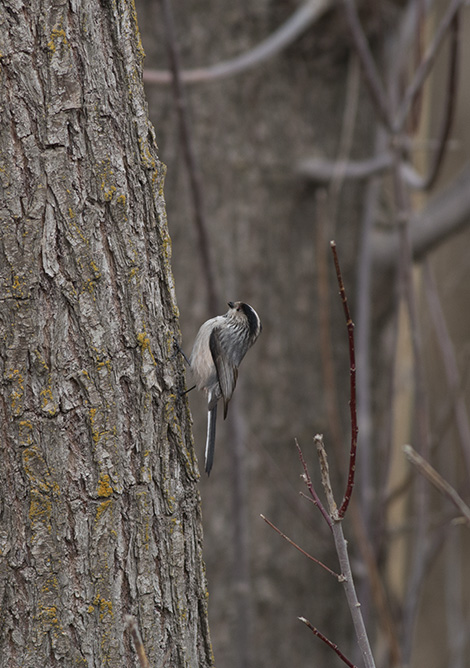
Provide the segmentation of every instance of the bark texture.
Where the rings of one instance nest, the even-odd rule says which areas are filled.
[[[0,142],[1,222],[0,261],[0,420],[0,667],[135,665],[134,652],[122,619],[127,612],[136,616],[151,665],[206,667],[212,663],[206,613],[206,589],[202,558],[199,501],[189,413],[179,391],[183,383],[181,359],[174,356],[173,336],[178,333],[178,314],[170,265],[171,249],[162,190],[165,169],[158,159],[154,131],[148,120],[141,79],[143,53],[132,2],[5,1],[0,9]]]

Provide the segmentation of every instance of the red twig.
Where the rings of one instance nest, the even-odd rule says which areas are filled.
[[[295,548],[301,553],[308,558],[320,566],[339,581],[342,581],[342,576],[331,569],[322,562],[311,555],[307,552],[303,550],[300,546],[293,541],[271,522],[262,514],[259,516],[274,530],[291,545]]]
[[[327,645],[336,652],[336,653],[346,665],[350,668],[357,668],[339,649],[337,645],[331,641],[324,635],[305,618],[300,616],[298,619],[302,622],[318,637]]]
[[[313,499],[314,504],[318,507],[329,527],[332,529],[333,524],[332,520],[317,494],[313,486],[308,470],[307,465],[305,461],[300,447],[296,439],[295,441],[299,456],[301,462],[304,470],[304,479],[307,486]]]
[[[357,441],[358,430],[357,421],[356,398],[356,371],[354,337],[354,324],[351,318],[337,253],[335,241],[330,242],[333,255],[340,294],[347,325],[349,346],[350,370],[350,402],[351,438],[349,470],[346,491],[340,508],[338,512],[338,517],[343,518],[347,510],[351,497],[354,485],[356,463]]]

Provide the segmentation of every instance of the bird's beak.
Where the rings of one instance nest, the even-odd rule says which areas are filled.
[[[228,303],[229,308],[234,308],[234,302],[231,301],[229,302]]]

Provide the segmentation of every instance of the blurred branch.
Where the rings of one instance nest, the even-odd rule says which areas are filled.
[[[462,514],[466,523],[470,528],[470,508],[463,500],[452,486],[417,452],[409,445],[405,445],[402,449],[409,460],[426,479],[444,495],[447,496]]]
[[[445,37],[458,12],[466,0],[453,0],[449,6],[434,36],[434,38],[414,76],[413,80],[405,93],[398,113],[396,119],[393,124],[393,129],[395,133],[401,132],[403,128],[411,106],[419,93],[433,65]]]
[[[338,148],[335,169],[329,184],[328,192],[330,205],[330,217],[333,224],[333,235],[336,235],[336,219],[339,203],[341,190],[344,183],[344,176],[343,171],[348,162],[351,152],[353,143],[357,117],[358,106],[360,97],[361,69],[359,59],[356,53],[352,52],[349,57],[346,91],[341,128],[341,133]]]
[[[315,184],[328,184],[340,170],[342,180],[364,180],[383,174],[392,168],[394,160],[393,152],[384,151],[370,158],[362,160],[351,160],[338,162],[317,158],[308,158],[299,162],[295,172],[299,175],[312,180]],[[427,187],[426,182],[409,162],[403,162],[400,167],[402,176],[406,183],[414,189],[422,190]]]
[[[430,200],[426,206],[418,213],[412,216],[410,220],[410,232],[412,245],[413,259],[419,259],[450,237],[470,224],[470,164],[467,164],[456,178],[444,189]],[[377,267],[384,269],[395,263],[398,251],[399,235],[397,229],[386,231],[373,230],[372,241],[373,259]]]
[[[465,668],[468,663],[468,621],[466,591],[466,584],[468,580],[467,561],[462,559],[462,554],[466,553],[465,542],[466,537],[461,531],[455,530],[450,532],[445,547],[445,568],[443,588],[445,593],[445,602],[443,607],[445,612],[445,631],[448,638],[448,645],[447,664],[453,668]]]
[[[179,53],[170,0],[160,0],[162,5],[168,52],[171,68],[171,78],[173,85],[183,151],[189,176],[193,204],[194,218],[197,234],[201,264],[206,286],[206,293],[208,314],[217,312],[217,305],[218,301],[215,284],[215,274],[209,244],[206,219],[203,202],[203,191],[200,172],[198,166],[193,146],[181,72]]]
[[[467,469],[467,473],[470,480],[470,423],[465,401],[461,391],[461,382],[459,370],[451,338],[449,333],[434,277],[428,262],[424,262],[424,290],[429,310],[434,326],[437,342],[441,351],[448,387],[450,391],[452,412],[455,416],[455,420],[461,443],[463,455]]]
[[[417,0],[416,5],[417,5],[414,32],[415,37],[412,49],[414,51],[413,55],[414,67],[417,68],[422,60],[424,50],[425,22],[426,14],[424,4],[424,0]],[[422,111],[424,97],[422,87],[420,93],[416,98],[411,106],[408,126],[410,132],[414,132],[418,129]]]
[[[318,637],[326,644],[332,649],[336,652],[336,653],[346,665],[350,668],[358,668],[339,650],[338,646],[331,641],[325,636],[304,617],[297,618],[302,622]]]
[[[429,174],[425,181],[424,189],[430,190],[435,184],[441,168],[454,116],[456,103],[458,74],[459,48],[459,36],[460,18],[459,13],[456,13],[449,27],[451,40],[448,73],[446,80],[444,115],[441,125],[438,142],[438,149],[434,154],[433,160]]]
[[[410,229],[411,209],[410,196],[400,172],[400,157],[397,152],[393,173],[393,190],[395,205],[395,226],[398,230],[399,238],[399,250],[397,258],[399,286],[399,298],[405,305],[407,321],[404,317],[403,323],[409,334],[412,352],[411,357],[414,397],[414,423],[419,450],[426,456],[430,449],[428,405],[422,355],[422,340],[417,309],[417,301],[413,279],[413,247]],[[416,529],[413,535],[412,553],[409,578],[407,584],[404,608],[403,659],[405,664],[409,663],[411,655],[413,634],[419,597],[419,587],[422,582],[426,567],[427,537],[429,522],[429,499],[427,487],[417,480],[413,490],[413,506],[415,510]]]
[[[374,549],[364,523],[364,513],[357,501],[357,495],[352,498],[351,506],[348,517],[352,521],[357,549],[359,550],[367,571],[366,579],[370,586],[377,616],[387,639],[389,655],[391,660],[391,666],[402,666],[399,636],[394,617],[387,596],[383,574],[380,570]],[[361,452],[363,448],[363,434],[361,440]]]
[[[377,441],[373,437],[373,423],[375,415],[372,405],[371,336],[372,257],[371,252],[371,233],[377,214],[381,190],[381,179],[371,178],[367,185],[362,219],[358,257],[356,296],[356,307],[357,311],[355,336],[357,375],[357,399],[358,425],[361,436],[357,465],[357,493],[352,500],[349,517],[352,521],[357,545],[367,570],[365,581],[370,588],[376,611],[388,642],[391,665],[396,666],[401,665],[401,657],[399,636],[386,593],[384,579],[377,562],[376,537],[381,532],[374,520],[381,514],[377,512],[377,498],[375,492],[377,485],[377,470],[374,464],[377,457]],[[375,144],[376,152],[383,150],[386,140],[386,131],[382,128],[378,128]]]
[[[418,47],[418,43],[422,34],[425,38],[425,32],[419,28],[422,24],[424,29],[425,15],[431,11],[440,0],[407,0],[407,5],[400,17],[395,36],[387,59],[388,61],[386,68],[389,73],[388,79],[399,80],[401,86],[404,80],[403,75],[408,69],[410,62],[410,53],[414,51],[415,57],[415,68],[421,61],[424,47]]]
[[[353,41],[361,63],[366,83],[380,119],[387,129],[391,129],[391,120],[388,101],[386,92],[381,80],[377,69],[365,35],[357,13],[356,5],[354,0],[343,0],[345,11]]]
[[[298,163],[296,171],[299,175],[307,178],[318,184],[326,184],[332,180],[339,171],[341,171],[342,178],[348,180],[364,180],[376,175],[383,173],[389,169],[393,162],[393,156],[390,152],[385,152],[368,159],[358,161],[350,160],[337,161],[315,158],[307,158]]]
[[[364,532],[371,536],[370,526],[375,496],[376,473],[373,473],[376,444],[372,445],[373,421],[372,396],[371,347],[372,275],[371,232],[378,214],[381,189],[381,179],[371,178],[366,185],[359,241],[357,266],[356,299],[356,328],[355,332],[356,352],[356,362],[358,370],[357,385],[357,399],[358,425],[361,435],[361,444],[358,454],[358,483],[359,489],[358,510],[365,525]],[[382,151],[387,140],[384,128],[378,128],[376,133],[375,148],[377,154]]]
[[[251,50],[230,60],[205,68],[199,68],[181,71],[181,82],[186,83],[195,83],[206,82],[235,75],[252,68],[278,54],[292,43],[313,24],[320,19],[323,14],[334,6],[334,0],[307,0],[292,14],[290,18],[271,35]],[[170,84],[172,80],[172,73],[168,71],[145,69],[143,75],[144,82],[155,84]]]

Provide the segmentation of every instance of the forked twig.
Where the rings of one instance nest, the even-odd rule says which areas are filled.
[[[325,636],[304,617],[297,618],[302,622],[318,637],[327,645],[336,652],[336,653],[346,665],[350,668],[357,668],[339,649],[337,645],[331,641]]]
[[[350,403],[351,439],[349,468],[347,485],[342,504],[338,512],[339,518],[343,518],[347,510],[351,497],[354,485],[355,475],[358,431],[356,401],[356,371],[354,337],[354,324],[351,318],[337,253],[335,241],[330,242],[333,255],[340,294],[347,325],[349,348],[350,370]]]

